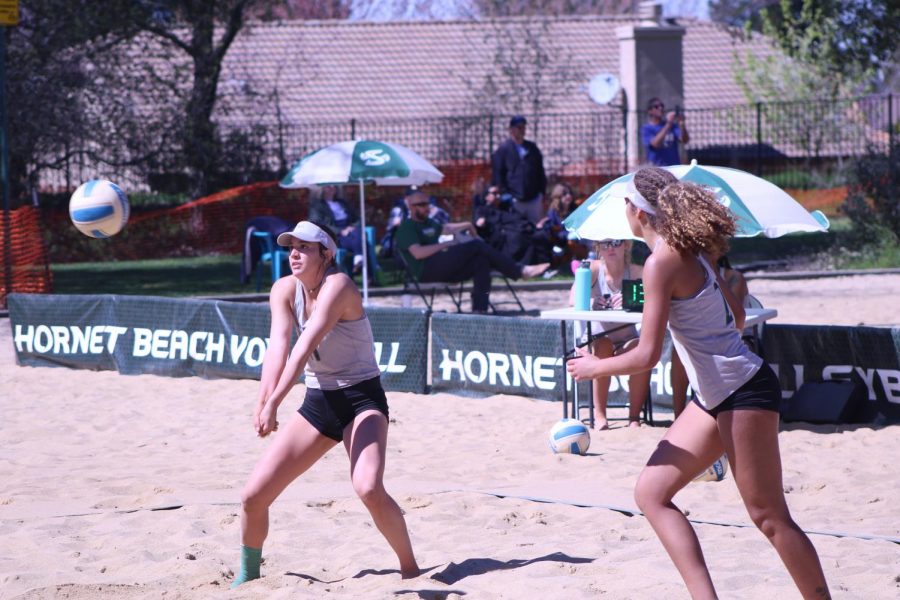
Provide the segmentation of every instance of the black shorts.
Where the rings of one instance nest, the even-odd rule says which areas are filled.
[[[344,429],[361,413],[368,410],[376,410],[388,417],[389,412],[385,393],[380,382],[380,375],[345,388],[333,390],[323,390],[308,387],[304,401],[298,411],[308,422],[322,434],[337,441],[342,441]]]
[[[781,401],[781,390],[778,378],[768,363],[763,362],[760,368],[754,376],[717,406],[710,410],[704,408],[695,395],[693,400],[702,410],[715,417],[721,412],[733,410],[765,410],[779,412]]]

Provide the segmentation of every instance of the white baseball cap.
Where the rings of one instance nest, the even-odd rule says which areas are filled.
[[[289,247],[291,244],[291,238],[314,243],[319,243],[332,252],[333,256],[337,254],[337,247],[332,237],[318,226],[311,222],[307,221],[300,221],[292,231],[282,233],[277,237],[277,242],[280,246]]]

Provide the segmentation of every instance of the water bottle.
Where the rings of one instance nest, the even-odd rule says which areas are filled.
[[[590,310],[591,306],[591,272],[589,260],[584,260],[575,273],[575,295],[574,308],[577,310]]]

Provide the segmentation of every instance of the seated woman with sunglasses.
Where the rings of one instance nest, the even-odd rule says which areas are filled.
[[[595,243],[594,250],[599,259],[591,261],[592,281],[592,310],[622,309],[622,287],[624,279],[641,279],[642,267],[630,264],[632,242],[624,240],[605,240]],[[591,334],[604,334],[593,341],[593,355],[599,358],[607,358],[627,352],[637,345],[639,336],[635,326],[599,321],[591,321]],[[649,392],[650,371],[629,375],[629,427],[640,427],[640,412]],[[609,429],[606,412],[611,381],[610,377],[600,377],[592,380],[592,391],[595,413],[595,426],[597,430]],[[574,305],[574,285],[570,293],[570,304]]]

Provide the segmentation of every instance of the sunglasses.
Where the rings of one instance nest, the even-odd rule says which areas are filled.
[[[660,103],[656,103],[658,104],[654,104],[649,107],[654,109],[657,108],[665,108],[665,105]]]
[[[598,246],[602,249],[606,249],[615,248],[621,247],[625,242],[624,240],[610,240],[598,242]]]
[[[430,205],[430,202],[426,201],[425,202],[413,203],[409,205],[412,207],[419,207],[426,206]]]

